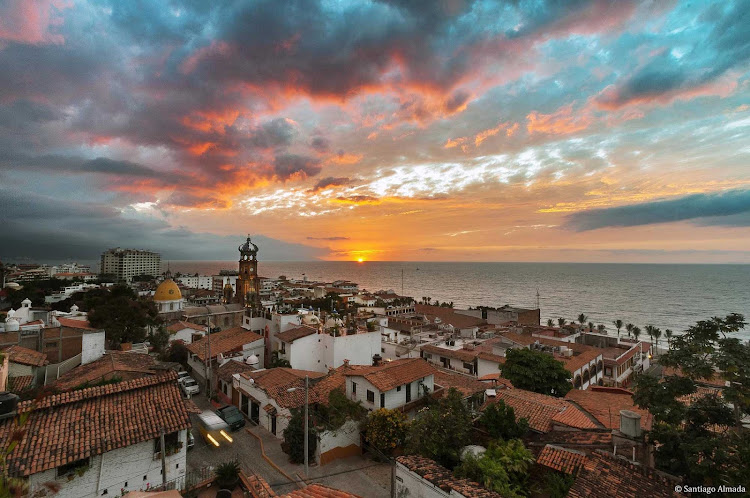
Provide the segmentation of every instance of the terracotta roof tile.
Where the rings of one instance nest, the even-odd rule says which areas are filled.
[[[149,377],[49,396],[35,402],[28,401],[19,403],[18,413],[30,412],[21,441],[7,459],[8,468],[14,475],[27,476],[109,451],[157,438],[162,427],[167,433],[190,428],[190,419],[176,382],[176,374],[172,372],[164,375]],[[5,447],[16,429],[15,419],[0,420],[0,446]]]
[[[549,432],[555,423],[582,429],[597,428],[596,424],[583,414],[579,409],[569,402],[563,399],[518,389],[504,389],[498,390],[495,397],[488,398],[483,408],[492,403],[496,403],[501,400],[507,405],[513,408],[517,418],[526,418],[531,429],[540,432]]]
[[[28,389],[32,386],[34,380],[34,376],[29,375],[25,376],[8,377],[8,391],[18,394],[22,393]]]
[[[454,387],[458,390],[465,396],[470,396],[473,394],[484,391],[491,386],[478,380],[474,377],[455,372],[451,372],[439,369],[434,373],[434,384],[443,388],[448,389]]]
[[[620,430],[620,410],[629,410],[641,414],[641,427],[645,430],[650,430],[653,418],[648,411],[637,406],[633,401],[632,393],[622,390],[613,392],[605,388],[594,387],[590,390],[571,390],[566,394],[565,399],[572,402],[595,418],[606,428]]]
[[[66,327],[77,329],[90,330],[102,330],[91,326],[88,320],[80,320],[63,317],[55,317],[61,326]]]
[[[456,478],[451,471],[432,460],[421,456],[413,455],[401,456],[396,459],[397,463],[400,464],[446,492],[454,491],[465,497],[480,498],[502,498],[501,494],[488,490],[477,483],[469,480]]]
[[[348,492],[337,490],[317,483],[309,485],[304,488],[279,496],[279,498],[362,498],[358,495],[352,494]]]
[[[605,429],[590,429],[588,430],[566,431],[551,431],[547,433],[534,436],[533,440],[528,441],[529,446],[536,446],[549,444],[571,448],[611,448],[613,444],[612,431]],[[624,443],[621,440],[620,444]]]
[[[385,392],[397,387],[434,374],[437,370],[425,360],[421,358],[406,358],[384,363],[377,366],[366,367],[352,372],[346,372],[346,376],[362,376],[380,391]]]
[[[217,378],[226,382],[231,383],[234,374],[238,374],[250,372],[256,370],[251,366],[240,361],[234,360],[229,360],[218,368],[216,371]]]
[[[253,380],[253,386],[262,390],[281,407],[288,408],[295,408],[304,405],[304,381],[306,374],[310,380],[309,386],[312,390],[314,380],[326,376],[322,373],[310,371],[287,368],[273,368],[251,372],[239,373],[242,377]],[[315,401],[310,395],[310,403]],[[293,389],[290,393],[289,389]]]
[[[317,333],[317,329],[307,326],[302,326],[296,327],[276,334],[275,338],[283,342],[288,343],[293,343],[295,340],[312,335]]]
[[[449,324],[456,328],[468,328],[478,326],[487,323],[484,319],[458,313],[452,308],[443,307],[420,304],[415,304],[415,311],[419,314],[426,315],[430,322],[434,322],[435,318],[439,318],[442,324]]]
[[[263,337],[256,333],[241,327],[235,327],[216,333],[210,334],[211,355],[214,357],[241,349],[245,345],[263,339]],[[192,353],[197,355],[202,363],[206,360],[208,337],[203,337],[200,340],[187,345],[188,350]]]
[[[47,362],[45,354],[40,352],[17,345],[13,345],[4,349],[3,352],[8,355],[9,362],[38,367],[44,366]]]
[[[587,457],[583,466],[579,471],[575,482],[569,491],[568,496],[574,498],[596,496],[604,496],[618,498],[643,497],[660,498],[684,496],[674,491],[675,485],[680,483],[665,474],[649,469],[597,449],[595,452]]]
[[[586,458],[585,454],[582,452],[548,444],[542,449],[537,459],[537,463],[539,464],[567,474],[575,474],[583,464]]]
[[[101,359],[79,366],[62,375],[54,382],[53,387],[59,391],[69,390],[79,386],[114,377],[128,377],[128,381],[133,378],[153,375],[159,373],[154,368],[157,364],[156,360],[148,354],[118,351],[107,351]]]
[[[176,333],[182,330],[191,329],[197,331],[206,332],[207,328],[206,326],[186,321],[178,320],[167,327],[167,331],[171,333]]]

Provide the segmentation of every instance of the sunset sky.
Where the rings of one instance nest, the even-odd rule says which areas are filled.
[[[173,259],[232,259],[247,232],[257,237],[263,259],[653,262],[750,262],[750,1],[707,2],[390,0],[138,1],[5,0],[0,9],[0,259],[89,259],[114,246],[154,249]]]

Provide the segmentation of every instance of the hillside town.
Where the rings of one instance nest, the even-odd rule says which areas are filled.
[[[22,496],[167,498],[184,496],[327,497],[683,496],[692,494],[688,483],[744,493],[748,428],[746,344],[730,343],[742,364],[732,364],[718,349],[699,366],[688,356],[693,347],[717,344],[745,326],[741,315],[709,319],[680,334],[621,322],[594,325],[583,312],[576,319],[541,322],[541,310],[511,306],[458,309],[451,303],[400,295],[390,289],[363,289],[354,281],[261,276],[260,248],[248,237],[238,246],[238,266],[210,275],[172,273],[156,252],[116,248],[103,252],[99,273],[84,265],[0,265],[0,444],[5,450],[5,480]],[[703,447],[682,448],[678,442],[694,436],[699,432]],[[707,406],[723,417],[696,417],[692,414]]]

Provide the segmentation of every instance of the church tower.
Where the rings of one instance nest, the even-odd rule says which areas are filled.
[[[260,297],[259,280],[257,270],[257,259],[258,247],[252,243],[249,234],[246,241],[243,245],[237,247],[240,253],[239,266],[239,275],[237,281],[237,292],[236,294],[237,302],[247,307],[251,307],[257,309],[261,307]]]

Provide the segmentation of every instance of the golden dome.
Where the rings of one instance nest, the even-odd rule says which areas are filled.
[[[175,282],[171,279],[167,279],[160,283],[155,292],[153,299],[158,302],[171,301],[182,299],[182,296],[179,288]]]

